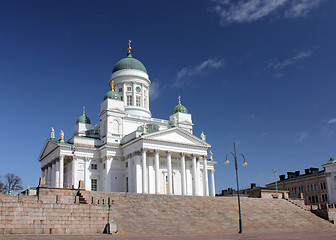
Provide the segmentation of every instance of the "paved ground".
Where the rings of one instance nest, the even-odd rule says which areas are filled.
[[[81,236],[77,235],[67,236],[54,236],[32,235],[21,236],[19,235],[0,235],[0,239],[9,240],[38,240],[42,239],[53,240],[116,240],[168,240],[176,239],[187,240],[229,240],[233,239],[252,240],[319,240],[336,240],[336,230],[330,230],[332,231],[311,232],[313,231],[287,232],[279,232],[257,233],[231,234],[195,234],[173,235],[138,235],[140,236],[132,235],[91,235]]]

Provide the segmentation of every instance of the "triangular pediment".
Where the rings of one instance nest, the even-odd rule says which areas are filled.
[[[197,137],[186,131],[181,129],[182,128],[175,127],[177,128],[173,128],[154,133],[143,136],[144,139],[160,141],[173,143],[180,144],[192,145],[206,147],[211,147],[209,144],[203,141]]]
[[[57,148],[58,146],[59,145],[55,143],[48,139],[45,144],[40,154],[39,159],[40,160],[42,159]]]

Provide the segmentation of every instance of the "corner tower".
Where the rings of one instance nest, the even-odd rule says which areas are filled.
[[[127,57],[119,61],[115,66],[112,73],[110,83],[110,87],[114,81],[114,87],[116,92],[120,95],[121,99],[124,103],[125,107],[125,113],[130,115],[151,118],[151,113],[149,109],[149,91],[151,83],[145,67],[140,61],[132,57],[131,49],[130,45],[131,41],[129,41],[128,46],[129,44]]]

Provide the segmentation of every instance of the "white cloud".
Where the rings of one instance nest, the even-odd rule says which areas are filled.
[[[309,133],[305,131],[304,132],[298,133],[296,136],[296,140],[297,142],[301,142],[305,140],[309,135]]]
[[[323,0],[302,0],[298,1],[295,1],[291,2],[291,4],[290,8],[286,10],[285,15],[285,17],[290,18],[294,18],[298,17],[305,16],[314,8],[318,7],[320,5]]]
[[[237,0],[212,0],[212,5],[210,10],[218,14],[220,18],[220,23],[226,25],[224,24],[236,23],[251,22],[256,21],[260,19],[275,13],[285,18],[293,18],[305,16],[313,9],[320,5],[321,1],[322,2],[326,0]]]
[[[334,119],[330,119],[328,122],[328,124],[331,124],[336,123],[336,118],[332,118]]]
[[[287,67],[288,66],[293,65],[297,63],[306,58],[310,57],[312,53],[312,51],[301,51],[294,56],[286,59],[280,62],[278,62],[276,61],[275,63],[272,67],[276,70],[280,70]]]
[[[312,55],[313,51],[309,50],[307,51],[301,51],[297,53],[293,56],[283,60],[280,60],[276,58],[271,59],[269,63],[267,65],[265,69],[265,72],[269,72],[273,73],[273,76],[277,78],[281,78],[283,77],[283,73],[281,71],[286,68],[300,63],[305,59],[310,57]]]
[[[150,95],[150,99],[151,101],[156,99],[160,97],[161,95],[161,88],[159,83],[157,82],[152,82],[152,84],[151,84],[149,93]]]
[[[216,69],[220,68],[224,66],[224,60],[222,59],[219,60],[215,59],[209,59],[205,61],[196,66],[191,68],[186,68],[188,67],[183,68],[178,72],[176,76],[176,80],[174,84],[175,87],[180,87],[186,83],[191,81],[189,80],[184,80],[185,77],[189,77],[203,75],[210,69]]]

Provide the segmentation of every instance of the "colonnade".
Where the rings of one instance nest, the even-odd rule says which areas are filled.
[[[64,186],[64,157],[62,154],[60,157],[52,161],[41,168],[42,172],[42,176],[43,178],[44,176],[46,185],[50,187],[54,187],[63,188]],[[73,177],[74,175],[75,168],[73,165]]]
[[[207,163],[206,156],[190,155],[192,162],[192,193],[194,196],[199,195],[199,187],[198,185],[199,181],[197,171],[197,163],[201,157],[203,160],[203,196],[209,196],[208,171],[212,172],[211,173],[211,192],[212,196],[215,196],[215,190],[214,169],[212,168],[208,169]],[[154,151],[154,168],[155,176],[154,180],[155,184],[155,193],[160,195],[160,183],[159,179],[161,174],[159,168],[160,170],[159,150],[141,149],[141,153],[142,183],[136,183],[142,185],[142,193],[149,193],[149,189],[147,171],[147,152],[151,152]],[[186,153],[179,153],[180,159],[181,189],[181,195],[187,195],[186,166]],[[173,179],[172,162],[171,151],[165,151],[166,155],[167,169],[167,177],[168,189],[167,194],[172,195],[173,193]],[[130,168],[129,170],[129,176],[130,174]]]

